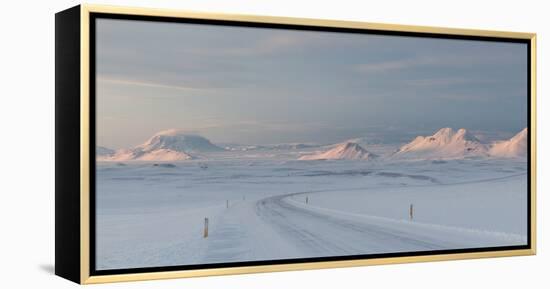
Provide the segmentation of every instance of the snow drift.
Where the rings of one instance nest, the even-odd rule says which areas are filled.
[[[409,143],[401,147],[393,156],[398,158],[413,159],[456,159],[472,157],[488,156],[488,150],[486,146],[479,141],[476,137],[469,133],[466,129],[462,128],[455,132],[450,128],[442,128],[431,136],[419,136]]]
[[[369,160],[377,157],[378,156],[368,151],[362,147],[358,144],[353,142],[346,142],[336,146],[328,151],[305,155],[299,158],[299,160],[337,160],[341,159],[352,160]]]
[[[525,157],[527,156],[527,149],[528,131],[527,127],[513,137],[511,139],[494,143],[490,149],[489,154],[494,157],[508,158]]]

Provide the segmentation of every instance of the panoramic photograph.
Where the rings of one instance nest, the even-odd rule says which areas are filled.
[[[528,105],[527,44],[522,43],[250,27],[110,19],[96,19],[95,128],[95,270],[105,270],[319,258],[519,246],[528,244]]]

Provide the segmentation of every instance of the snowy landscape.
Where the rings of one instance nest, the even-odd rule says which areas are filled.
[[[291,29],[112,19],[96,19],[95,108],[96,182],[95,191],[95,262],[97,270],[122,269],[394,253],[402,253],[528,245],[529,120],[528,44],[520,42],[389,34],[324,31],[298,26]]]
[[[527,128],[509,139],[485,143],[465,129],[442,128],[432,135],[415,137],[409,143],[371,145],[353,140],[335,144],[296,143],[268,145],[234,144],[230,146],[217,145],[202,136],[173,129],[159,132],[142,144],[131,148],[115,150],[103,147],[97,147],[96,238],[96,255],[97,269],[112,269],[336,256],[523,245],[527,243]],[[209,229],[205,233],[205,218]]]

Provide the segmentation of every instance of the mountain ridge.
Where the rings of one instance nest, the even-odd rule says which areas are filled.
[[[394,158],[417,159],[452,159],[488,156],[488,150],[487,146],[481,143],[475,136],[465,129],[461,128],[455,132],[452,128],[446,127],[440,129],[431,136],[418,136],[410,142],[400,147],[392,156]]]
[[[509,139],[496,142],[492,145],[489,151],[489,154],[494,157],[504,158],[527,157],[528,137],[528,129],[524,127],[524,129]]]

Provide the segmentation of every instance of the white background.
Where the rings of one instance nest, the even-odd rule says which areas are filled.
[[[390,23],[533,32],[538,33],[538,238],[538,256],[409,264],[275,273],[99,285],[103,288],[203,288],[274,288],[311,287],[380,288],[542,288],[550,285],[548,270],[550,263],[547,217],[549,208],[546,193],[549,188],[548,164],[550,141],[545,129],[550,124],[548,103],[546,96],[550,66],[547,55],[550,38],[548,8],[544,7],[545,1],[486,1],[472,0],[450,1],[393,1],[387,0],[365,1],[284,1],[280,0],[260,1],[232,0],[146,1],[135,0],[113,1],[88,1],[94,3],[250,14],[349,20]],[[80,3],[74,1],[4,1],[0,18],[0,60],[1,78],[0,87],[0,288],[68,288],[76,285],[53,275],[54,255],[54,13]]]

